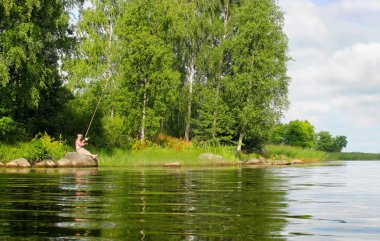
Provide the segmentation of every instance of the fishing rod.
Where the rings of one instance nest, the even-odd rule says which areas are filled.
[[[102,99],[103,92],[102,95],[101,95],[94,111],[91,119],[86,132],[85,135],[85,140],[87,141],[89,138],[87,136],[88,133],[92,123],[95,115],[97,111],[99,106]]]

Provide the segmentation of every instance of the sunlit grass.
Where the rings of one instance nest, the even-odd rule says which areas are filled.
[[[305,161],[322,161],[329,160],[330,158],[329,154],[325,152],[312,150],[299,147],[288,146],[284,145],[266,145],[265,148],[265,155],[271,158],[272,159],[299,159]]]
[[[154,147],[148,147],[141,150],[135,150],[115,149],[111,150],[101,149],[97,152],[100,161],[100,165],[105,167],[128,166],[157,166],[169,163],[177,162],[182,166],[191,166],[214,165],[233,165],[238,163],[238,159],[236,158],[232,147],[219,147],[207,148],[193,147],[180,150],[156,146]],[[221,155],[224,160],[203,160],[198,158],[199,155],[206,152]]]

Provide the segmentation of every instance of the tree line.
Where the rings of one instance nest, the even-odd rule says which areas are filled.
[[[294,120],[286,124],[278,124],[274,129],[271,136],[271,144],[281,144],[285,145],[298,146],[311,149],[328,152],[341,152],[343,148],[347,147],[348,142],[346,136],[341,135],[333,136],[327,131],[315,132],[315,128],[309,121],[305,120]]]
[[[92,116],[95,116],[88,132],[94,143],[111,147],[128,147],[135,142],[144,143],[151,140],[160,133],[209,145],[235,145],[238,152],[243,148],[255,150],[270,141],[272,131],[281,118],[288,105],[287,97],[289,81],[286,64],[291,59],[288,55],[288,39],[283,31],[284,15],[275,0],[95,0],[87,2],[75,0],[41,0],[22,2],[5,0],[0,3],[0,140],[9,142],[32,136],[39,132],[45,131],[54,136],[63,135],[66,139],[87,132]],[[79,18],[75,23],[70,19],[70,15]]]

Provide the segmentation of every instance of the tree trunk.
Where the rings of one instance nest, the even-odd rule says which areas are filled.
[[[212,135],[213,139],[215,139],[217,134],[216,132],[217,120],[217,106],[219,101],[220,85],[220,80],[217,80],[216,89],[216,95],[215,99],[213,115],[212,130]]]
[[[244,135],[243,130],[241,130],[239,136],[239,138],[237,148],[237,155],[240,156],[241,152],[242,145],[243,143],[243,139]]]
[[[188,67],[188,73],[189,73],[188,77],[189,89],[189,97],[188,101],[186,118],[185,123],[186,121],[185,134],[185,141],[188,142],[189,142],[190,138],[189,138],[191,119],[192,100],[192,98],[193,86],[195,70],[194,62],[194,58],[193,56]]]
[[[145,137],[145,123],[146,113],[147,97],[147,93],[146,84],[147,80],[145,78],[143,82],[144,84],[144,90],[143,99],[142,116],[140,130],[140,142],[144,141]]]

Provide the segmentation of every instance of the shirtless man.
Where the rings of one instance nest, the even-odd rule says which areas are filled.
[[[78,134],[77,137],[75,144],[76,148],[76,150],[78,153],[82,153],[82,154],[90,156],[94,159],[96,159],[97,155],[94,155],[89,152],[89,151],[84,148],[84,146],[88,144],[86,141],[86,140],[83,139],[83,135],[82,134]]]

